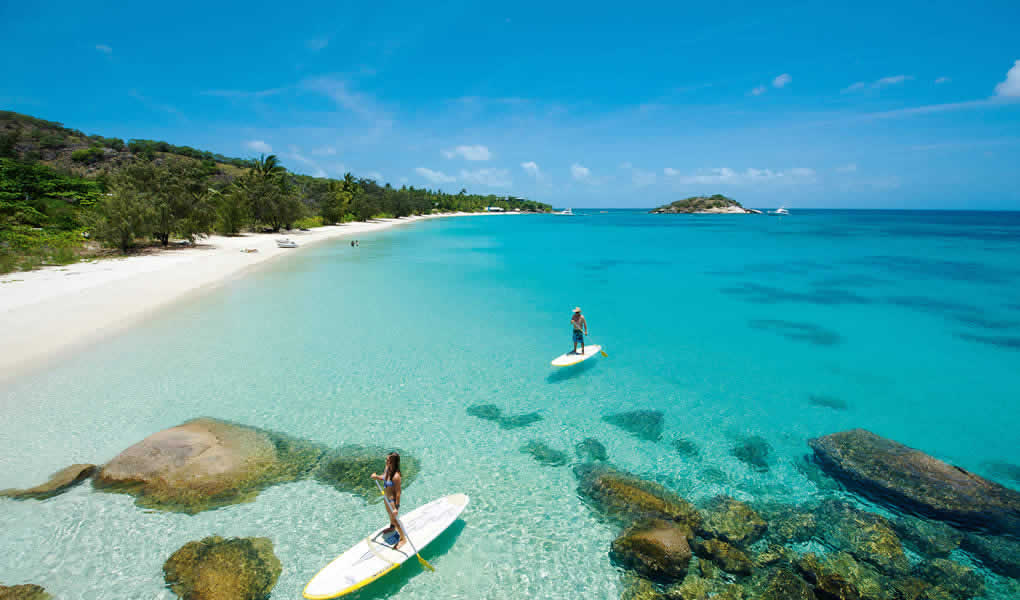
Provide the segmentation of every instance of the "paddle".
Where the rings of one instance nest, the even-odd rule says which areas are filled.
[[[411,547],[415,553],[418,560],[421,565],[429,570],[434,572],[436,570],[426,561],[421,557],[407,534],[402,522],[396,516],[394,519],[400,529],[400,532]],[[383,487],[378,480],[374,480],[380,492],[384,498],[384,503],[387,509],[387,513],[393,516],[389,501],[386,497]]]

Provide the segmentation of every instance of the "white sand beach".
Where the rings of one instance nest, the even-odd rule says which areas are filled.
[[[0,383],[31,369],[37,368],[69,351],[82,348],[124,328],[185,296],[207,290],[257,265],[321,241],[353,236],[428,219],[456,216],[477,216],[521,213],[448,213],[442,214],[378,220],[275,234],[247,234],[235,237],[213,236],[202,238],[195,247],[120,258],[106,259],[1,275],[0,283]],[[300,246],[295,249],[277,248],[276,240],[281,238],[290,238]],[[254,248],[258,252],[242,252]]]

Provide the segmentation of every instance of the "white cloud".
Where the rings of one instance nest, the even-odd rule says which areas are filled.
[[[353,91],[348,82],[334,77],[325,76],[303,80],[300,84],[300,88],[325,95],[331,99],[339,106],[384,129],[392,125],[393,121],[388,112],[383,109],[370,96]]]
[[[399,178],[399,183],[404,184],[408,183],[408,178],[403,176]]]
[[[508,169],[487,168],[483,168],[473,171],[461,170],[459,174],[460,179],[465,182],[493,187],[509,187],[512,183]]]
[[[753,96],[757,96],[761,95],[765,93],[767,89],[765,85],[760,85],[751,90],[750,93]]]
[[[792,77],[788,73],[784,73],[774,78],[772,83],[773,87],[778,88],[782,88],[788,84],[792,81]]]
[[[306,47],[313,52],[317,52],[322,50],[328,46],[329,42],[329,38],[318,38],[314,39],[306,40]]]
[[[670,167],[667,167],[663,169],[663,173],[668,177],[672,177],[680,174],[680,172],[679,171],[675,169]]]
[[[849,164],[837,167],[836,170],[837,172],[844,173],[857,172],[857,165],[854,163],[849,163]]]
[[[913,78],[912,76],[902,75],[895,75],[881,78],[872,84],[873,87],[882,87],[902,83]]]
[[[329,177],[328,176],[328,174],[323,169],[319,168],[317,168],[313,174],[314,177],[323,178]]]
[[[326,146],[324,147],[318,148],[312,151],[312,155],[325,156],[330,156],[335,155],[337,151],[334,147],[330,146]]]
[[[456,177],[448,175],[440,171],[436,171],[423,167],[419,167],[415,169],[416,173],[433,183],[450,183],[456,181]]]
[[[482,161],[489,160],[491,156],[489,149],[485,146],[481,145],[462,145],[450,150],[443,150],[442,153],[446,158],[451,159],[459,156],[466,160],[473,161]]]
[[[112,55],[113,50],[110,46],[103,44],[98,44],[94,46],[96,50],[107,55]]]
[[[906,81],[913,80],[914,76],[902,75],[887,76],[871,82],[857,82],[840,91],[846,93],[858,91],[866,88],[877,89],[902,83]]]
[[[942,76],[935,79],[935,84],[940,84],[947,83],[951,81],[951,78],[944,76]]]
[[[1002,97],[1020,97],[1020,60],[1016,60],[1012,68],[1007,73],[1005,80],[996,85],[995,91],[997,96]]]
[[[577,163],[573,163],[570,168],[570,171],[573,178],[579,181],[587,180],[590,176],[590,169],[587,168]]]
[[[537,179],[542,179],[542,174],[538,165],[533,161],[529,161],[520,164],[521,167],[531,176]]]
[[[251,150],[262,153],[267,153],[267,154],[272,152],[272,147],[267,143],[261,140],[253,140],[246,143],[246,147]]]
[[[691,175],[683,175],[677,170],[668,168],[663,171],[678,183],[685,184],[716,184],[743,185],[759,183],[789,183],[794,184],[813,183],[817,176],[813,169],[800,167],[796,168],[791,168],[785,171],[774,171],[770,169],[763,169],[749,168],[742,172],[726,167],[703,169]]]
[[[377,182],[382,183],[384,179],[383,175],[377,171],[371,171],[364,174],[366,178],[374,180]]]

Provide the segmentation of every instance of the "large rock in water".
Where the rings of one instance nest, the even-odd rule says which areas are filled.
[[[397,451],[401,457],[401,481],[402,489],[406,489],[413,481],[420,470],[420,465],[418,460],[402,451],[370,446],[344,445],[337,449],[326,452],[312,471],[312,475],[317,482],[334,487],[338,491],[355,493],[370,501],[381,501],[381,496],[374,482],[369,476],[373,473],[382,473],[385,469],[386,457],[390,451]]]
[[[40,500],[49,498],[60,494],[84,481],[93,475],[97,469],[96,465],[88,464],[74,464],[59,471],[51,476],[50,480],[40,485],[26,489],[9,489],[0,491],[0,496],[21,500],[26,499],[35,499]]]
[[[272,542],[267,538],[242,538],[224,539],[218,536],[210,536],[198,542],[189,542],[170,556],[163,566],[165,581],[174,593],[184,600],[261,600],[268,598],[282,571],[282,565],[274,553]]]
[[[707,509],[703,511],[704,517],[702,528],[699,533],[705,537],[718,538],[740,547],[745,547],[752,544],[763,536],[768,524],[747,504],[726,496],[718,496],[711,501]]]
[[[862,429],[857,429],[810,440],[816,459],[822,467],[851,487],[877,501],[895,505],[906,510],[950,522],[964,528],[1020,538],[1020,493],[941,461],[922,452]]]
[[[0,585],[0,600],[52,600],[53,597],[41,586],[33,584],[20,584],[22,585],[6,586]]]
[[[193,514],[204,510],[253,499],[261,489],[277,483],[292,481],[306,475],[324,453],[326,448],[286,436],[209,418],[199,418],[154,434],[125,450],[100,470],[93,481],[98,489],[135,494],[139,506]]]
[[[694,535],[686,526],[670,521],[654,520],[638,523],[619,536],[612,544],[610,557],[613,561],[650,579],[666,583],[681,580],[686,574],[692,555],[688,542]]]
[[[594,507],[613,520],[627,522],[642,518],[670,520],[681,523],[695,531],[700,528],[702,517],[692,504],[658,484],[641,479],[631,474],[614,469],[603,463],[578,465],[574,471],[579,480],[578,492],[592,503]]]

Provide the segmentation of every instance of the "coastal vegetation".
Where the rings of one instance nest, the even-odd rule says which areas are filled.
[[[744,209],[740,203],[733,199],[720,194],[715,194],[711,196],[692,196],[654,209],[649,213],[656,214],[675,214],[680,213],[685,214],[708,213],[741,213],[752,212],[748,209]]]
[[[191,242],[208,233],[236,235],[246,231],[268,231],[451,211],[479,212],[490,206],[546,213],[551,206],[513,196],[477,195],[463,189],[457,194],[410,186],[399,187],[346,173],[341,180],[290,173],[273,154],[246,160],[155,140],[114,138],[87,134],[51,121],[0,110],[0,273],[71,262],[152,245],[169,246],[172,240]]]

